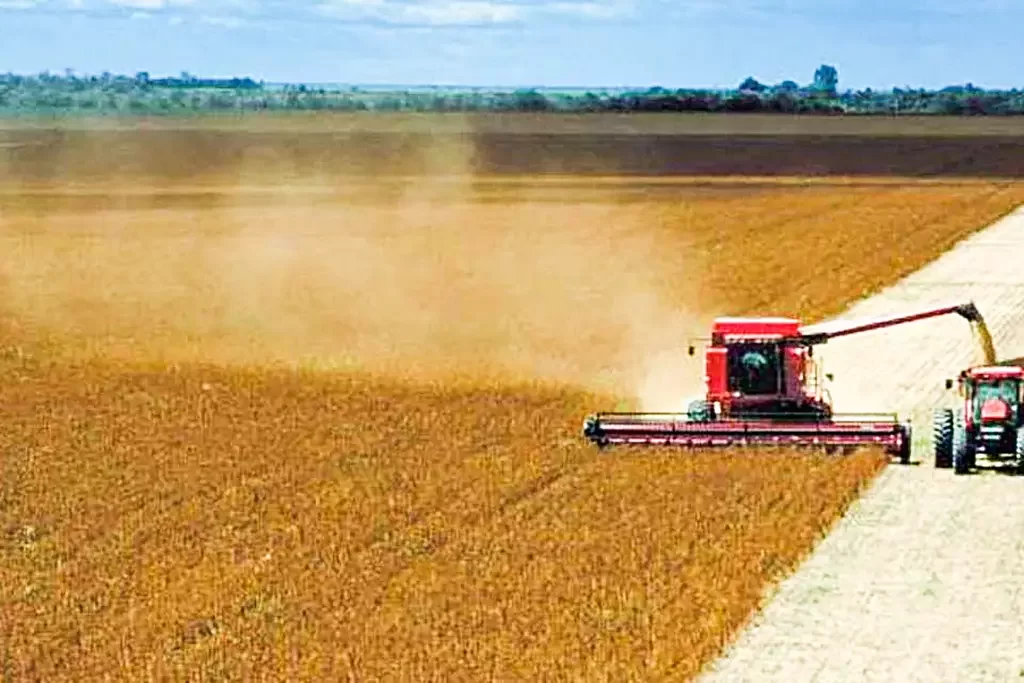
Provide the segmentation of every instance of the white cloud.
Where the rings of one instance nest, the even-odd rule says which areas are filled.
[[[107,0],[108,3],[123,7],[144,10],[159,10],[167,7],[189,5],[194,4],[195,0]]]
[[[450,26],[508,24],[533,18],[543,18],[558,15],[600,20],[608,20],[633,15],[637,0],[560,0],[556,2],[545,2],[541,0],[321,0],[317,10],[322,14],[338,19],[352,21],[375,21],[400,25]]]
[[[415,23],[423,23],[435,25],[454,24],[504,23],[517,20],[521,17],[520,8],[514,5],[474,0],[459,0],[408,6],[404,8],[403,17]]]
[[[661,2],[665,0],[557,0],[550,2],[543,0],[202,0],[63,0],[0,0],[0,8],[23,10],[44,7],[60,7],[68,11],[88,11],[114,7],[124,9],[130,18],[133,12],[161,13],[174,10],[189,10],[182,16],[196,20],[225,25],[279,18],[307,19],[311,17],[330,18],[350,22],[372,22],[403,27],[486,26],[508,25],[530,20],[611,20],[631,15],[638,3]],[[680,4],[691,2],[708,2],[713,0],[679,0]],[[746,0],[720,0],[727,3]]]
[[[227,16],[203,16],[199,19],[202,23],[214,26],[229,28],[238,28],[248,24],[245,20],[240,18]]]
[[[613,19],[632,15],[635,10],[634,2],[624,1],[614,1],[584,0],[578,1],[557,2],[543,5],[541,9],[560,14],[566,14],[595,19]]]
[[[107,0],[112,4],[124,7],[141,9],[146,10],[150,10],[161,9],[164,5],[164,0]]]
[[[491,0],[427,0],[419,2],[392,0],[328,0],[317,7],[321,13],[335,18],[354,21],[369,20],[398,24],[445,26],[509,23],[524,18],[523,5],[514,2]]]
[[[747,15],[774,16],[785,14],[798,14],[810,16],[832,17],[849,15],[864,16],[874,13],[882,20],[894,13],[894,7],[898,5],[898,13],[902,15],[970,15],[1007,13],[1019,9],[1019,0],[976,0],[966,3],[961,0],[901,0],[898,4],[889,0],[812,0],[678,0],[673,2],[664,0],[647,0],[651,4],[661,3],[667,9],[678,15],[691,15],[698,16],[712,14],[727,16],[736,14]]]

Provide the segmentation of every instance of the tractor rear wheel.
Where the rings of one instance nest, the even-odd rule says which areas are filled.
[[[954,420],[953,437],[953,465],[955,474],[960,475],[967,474],[974,466],[974,448],[969,442],[966,427],[962,413],[957,412]]]
[[[934,412],[933,425],[933,434],[935,465],[936,468],[948,468],[952,467],[953,433],[953,411],[949,409],[939,409]]]

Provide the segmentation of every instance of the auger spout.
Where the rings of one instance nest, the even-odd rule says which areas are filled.
[[[985,365],[996,365],[998,361],[993,339],[989,329],[984,319],[979,313],[975,319],[971,321],[972,328],[977,332],[979,341],[984,355],[984,361]]]

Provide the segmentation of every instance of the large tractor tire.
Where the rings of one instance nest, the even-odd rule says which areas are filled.
[[[939,409],[934,412],[933,423],[933,440],[935,463],[935,467],[947,469],[952,467],[953,439],[953,411],[949,409]]]
[[[955,474],[959,475],[968,474],[975,465],[975,456],[973,445],[969,441],[962,413],[957,412],[954,419],[953,438],[953,466]]]

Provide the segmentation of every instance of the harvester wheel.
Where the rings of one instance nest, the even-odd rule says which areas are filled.
[[[712,413],[711,407],[707,401],[702,399],[698,399],[691,402],[688,406],[687,413],[689,421],[702,423],[711,421]]]
[[[933,434],[935,465],[936,468],[950,468],[952,464],[953,440],[953,411],[949,409],[940,409],[935,411],[933,422]]]
[[[600,431],[598,423],[598,418],[595,416],[589,416],[585,419],[582,431],[582,436],[597,445],[598,449],[602,449],[609,444]]]
[[[904,439],[899,452],[898,456],[901,464],[909,464],[910,460],[912,444],[912,428],[909,424],[904,426]]]
[[[974,451],[972,447],[968,442],[966,428],[963,418],[962,413],[957,413],[954,420],[953,439],[953,465],[955,474],[960,475],[969,473],[974,465]]]

